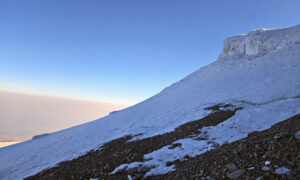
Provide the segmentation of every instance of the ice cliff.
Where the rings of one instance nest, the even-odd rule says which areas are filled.
[[[223,42],[223,46],[221,55],[220,55],[219,59],[233,58],[234,59],[240,59],[246,56],[250,59],[254,58],[252,57],[262,56],[266,54],[271,51],[275,51],[286,47],[293,46],[296,44],[300,44],[300,25],[291,28],[281,29],[262,29],[250,31],[248,34],[239,35],[228,38]]]

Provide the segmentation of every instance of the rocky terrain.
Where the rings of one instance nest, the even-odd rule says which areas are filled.
[[[300,125],[300,114],[275,125],[270,129],[260,132],[251,133],[247,138],[219,147],[216,144],[216,149],[195,157],[186,156],[184,160],[177,160],[172,162],[168,162],[167,166],[175,165],[176,170],[163,175],[144,177],[145,173],[153,167],[142,166],[138,168],[132,168],[112,174],[111,173],[115,168],[124,163],[128,163],[138,161],[144,161],[143,156],[148,153],[156,150],[168,144],[172,144],[171,148],[180,148],[181,144],[173,142],[179,139],[195,135],[199,133],[199,129],[205,126],[214,126],[224,121],[234,115],[240,108],[236,107],[232,110],[219,110],[222,108],[232,106],[228,104],[218,105],[208,108],[214,111],[203,119],[190,122],[180,126],[173,132],[168,133],[136,141],[129,141],[132,137],[128,136],[114,140],[106,144],[97,151],[91,151],[85,155],[70,161],[64,162],[53,168],[48,169],[26,179],[30,180],[37,179],[89,179],[93,178],[106,179],[200,179],[300,179],[300,139],[299,135]]]
[[[178,161],[174,162],[176,166],[176,171],[167,174],[162,176],[153,177],[149,177],[149,179],[254,179],[258,180],[265,179],[300,179],[300,127],[300,114],[275,125],[271,128],[262,132],[256,132],[252,133],[246,138],[230,144],[226,144],[219,148],[208,152],[199,156],[183,161]]]

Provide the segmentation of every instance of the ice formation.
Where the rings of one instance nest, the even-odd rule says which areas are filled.
[[[286,47],[295,45],[296,44],[300,44],[300,27],[299,25],[292,28],[282,29],[262,29],[251,31],[245,35],[239,35],[228,38],[224,41],[223,46],[222,52],[220,58],[228,57],[236,59],[240,59],[245,56],[249,56],[250,58],[254,56],[261,56],[271,51],[278,50]]]

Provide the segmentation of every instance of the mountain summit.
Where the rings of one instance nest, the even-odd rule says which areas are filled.
[[[231,179],[248,176],[254,177],[266,172],[273,176],[296,176],[299,171],[298,163],[283,165],[279,159],[285,156],[281,154],[272,154],[271,149],[284,144],[294,151],[285,153],[299,153],[299,146],[294,145],[297,140],[294,134],[300,123],[298,115],[300,111],[300,25],[289,28],[269,30],[263,29],[252,31],[248,34],[235,36],[225,40],[221,54],[217,61],[196,71],[180,81],[168,87],[158,94],[136,105],[91,122],[50,134],[46,136],[0,149],[0,179],[20,179],[28,177],[32,179],[66,179],[71,178],[78,179],[101,178],[99,179],[146,178],[178,179],[182,176],[209,178],[213,177],[220,178],[224,176]],[[265,137],[265,142],[257,141],[257,137]],[[261,154],[257,152],[266,152],[270,148],[270,154]],[[284,132],[279,131],[281,127],[286,128]],[[288,154],[286,160],[294,154]],[[267,145],[272,139],[272,146]],[[261,144],[257,148],[254,143]],[[251,152],[257,151],[256,156]],[[254,131],[259,134],[253,136]],[[215,152],[215,157],[210,153]],[[253,146],[253,149],[246,149]],[[214,160],[219,163],[214,164]]]

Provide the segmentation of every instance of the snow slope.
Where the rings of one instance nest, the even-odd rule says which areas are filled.
[[[174,128],[189,121],[202,118],[209,112],[203,109],[213,104],[224,103],[230,103],[244,108],[231,118],[220,125],[208,129],[208,135],[210,139],[215,139],[215,143],[222,144],[227,141],[231,142],[247,136],[250,132],[263,130],[300,112],[300,25],[284,29],[253,31],[246,35],[241,35],[230,38],[225,41],[222,53],[217,61],[200,69],[178,82],[165,89],[158,94],[139,104],[111,114],[103,118],[71,128],[50,134],[46,136],[7,147],[0,148],[0,179],[20,179],[36,173],[46,168],[52,167],[61,161],[69,160],[84,154],[89,150],[96,149],[106,142],[127,135],[144,134],[135,138],[138,139],[152,136],[174,130]],[[166,146],[145,156],[154,158],[144,163],[153,164],[159,167],[150,170],[146,175],[159,174],[174,170],[172,166],[166,168],[160,160],[166,161],[182,157],[186,154],[193,156],[211,149],[210,145],[203,141],[197,145],[192,139],[178,140],[183,144],[184,150],[176,148],[171,151]],[[141,164],[141,161],[134,164],[120,166],[120,168]]]

